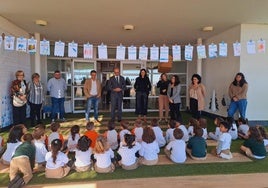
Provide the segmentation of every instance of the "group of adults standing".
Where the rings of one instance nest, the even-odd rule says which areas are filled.
[[[26,103],[28,103],[30,107],[30,117],[32,126],[41,122],[41,118],[40,111],[45,99],[44,89],[43,85],[40,81],[40,76],[38,73],[34,73],[30,82],[28,84],[24,79],[24,72],[20,70],[15,73],[16,78],[12,83],[11,88],[11,92],[13,108],[13,124],[24,124],[26,120]],[[182,122],[182,117],[180,112],[181,102],[181,85],[178,75],[172,75],[169,81],[167,73],[162,73],[156,87],[160,90],[158,101],[159,103],[159,115],[160,121],[167,121],[168,117],[177,121]],[[228,93],[231,99],[230,105],[228,109],[228,117],[233,117],[234,113],[239,110],[241,118],[245,118],[247,103],[247,93],[248,85],[243,74],[244,73],[237,73],[233,81],[230,85]],[[65,93],[67,86],[65,80],[61,76],[60,71],[56,70],[54,73],[54,77],[49,80],[47,84],[47,91],[50,93],[52,106],[52,111],[51,115],[52,123],[56,118],[58,112],[60,120],[65,121],[64,115],[65,113],[64,109]],[[114,68],[114,75],[109,79],[108,88],[111,93],[111,112],[110,116],[112,121],[115,121],[116,116],[119,123],[122,119],[122,105],[124,93],[126,89],[126,81],[124,77],[120,75],[120,68]],[[135,112],[138,117],[145,121],[146,119],[148,108],[148,97],[151,90],[151,83],[147,73],[146,69],[141,69],[139,75],[136,79],[134,84],[134,88],[136,92],[136,101]],[[86,79],[83,90],[86,100],[85,118],[89,121],[91,108],[93,105],[94,115],[94,119],[99,122],[98,117],[98,106],[102,91],[101,83],[97,78],[97,72],[93,69],[90,73],[90,78]],[[192,74],[191,83],[188,88],[190,113],[191,112],[194,118],[199,119],[205,107],[205,99],[206,91],[205,87],[201,82],[201,76],[197,74]]]

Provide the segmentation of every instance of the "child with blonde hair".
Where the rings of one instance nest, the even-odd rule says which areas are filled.
[[[151,126],[153,130],[156,137],[156,140],[159,146],[160,147],[161,147],[165,146],[166,142],[165,138],[164,137],[163,132],[159,126],[158,123],[157,118],[156,120],[155,118],[151,120]]]
[[[221,117],[216,117],[214,121],[214,123],[216,127],[214,132],[209,132],[208,137],[212,139],[217,141],[218,140],[221,133],[220,130],[220,124],[223,120],[224,121]]]
[[[259,126],[253,126],[255,127],[250,127],[249,130],[248,134],[248,138],[243,144],[240,148],[247,156],[256,159],[264,159],[266,156],[266,149],[264,145],[263,139],[260,129],[259,131]]]
[[[95,163],[94,166],[95,171],[99,173],[109,173],[114,171],[115,169],[115,165],[111,162],[114,161],[114,153],[111,148],[110,148],[106,138],[103,136],[98,136],[96,142],[94,150],[94,154],[92,158],[93,158]]]
[[[115,129],[115,125],[114,121],[109,121],[107,126],[108,130],[104,133],[104,137],[107,138],[107,142],[108,142],[112,150],[116,150],[118,147],[118,134],[116,130]]]
[[[142,137],[143,131],[142,123],[141,119],[137,119],[134,124],[134,129],[132,130],[132,134],[136,136],[136,140],[137,142],[141,142],[142,141]]]

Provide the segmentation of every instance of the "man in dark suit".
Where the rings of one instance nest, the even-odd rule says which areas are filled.
[[[117,119],[119,123],[122,119],[122,103],[123,99],[124,91],[126,88],[126,83],[124,77],[120,75],[120,71],[119,68],[114,68],[114,76],[111,77],[109,81],[109,88],[111,92],[111,120],[114,121],[115,121],[115,116],[116,106],[117,108]]]

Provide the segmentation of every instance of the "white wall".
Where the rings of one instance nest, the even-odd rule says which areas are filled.
[[[241,48],[240,67],[240,71],[244,73],[247,80],[249,84],[248,97],[248,101],[247,116],[249,120],[268,120],[268,101],[267,97],[268,91],[267,77],[268,69],[268,53],[266,48],[266,53],[262,54],[258,53],[251,55],[246,52],[246,45],[247,41],[252,40],[256,42],[261,38],[266,40],[266,46],[267,48],[268,37],[268,25],[254,24],[241,24],[241,42],[242,50]]]
[[[22,70],[25,72],[26,80],[29,81],[31,74],[30,55],[26,53],[19,52],[13,51],[7,51],[3,49],[3,42],[0,48],[0,81],[1,79],[0,86],[1,90],[0,91],[0,105],[1,103],[0,110],[0,127],[4,127],[10,125],[12,122],[12,109],[10,99],[10,87],[11,81],[15,79],[15,72],[18,70]],[[6,35],[12,35],[16,37],[23,36],[29,38],[29,34],[22,29],[16,26],[7,20],[0,16],[0,36],[3,32]]]

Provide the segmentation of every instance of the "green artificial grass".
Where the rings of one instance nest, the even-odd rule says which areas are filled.
[[[178,164],[166,165],[146,166],[142,166],[137,169],[131,171],[127,171],[120,168],[116,168],[115,172],[108,174],[98,174],[93,171],[78,173],[73,170],[68,174],[68,176],[61,179],[49,179],[45,178],[44,172],[36,173],[28,185],[39,184],[51,184],[60,183],[77,182],[96,181],[101,180],[124,179],[140,178],[159,177],[183,176],[200,175],[234,174],[259,173],[268,173],[268,158],[261,160],[253,160],[253,162],[221,163],[192,164]],[[239,148],[244,141],[239,139],[232,142],[231,151],[234,152],[239,152]],[[0,174],[0,186],[5,186],[9,183],[9,178],[8,174]],[[207,118],[208,122],[208,131],[214,131],[215,127],[213,123],[213,119]],[[83,118],[83,114],[68,114],[67,119]],[[188,124],[187,120],[188,121],[191,115],[183,111],[182,115],[184,120],[183,124]],[[135,117],[134,113],[124,113],[123,116],[126,117]],[[7,132],[2,132],[0,135],[6,139],[8,134]],[[49,125],[50,121],[48,118],[42,122]],[[157,116],[157,113],[150,113],[150,116]],[[210,152],[213,147],[208,147],[208,152]],[[109,114],[104,114],[105,117],[109,116]],[[163,154],[163,149],[161,149],[161,154]],[[30,132],[33,129],[29,129]]]

